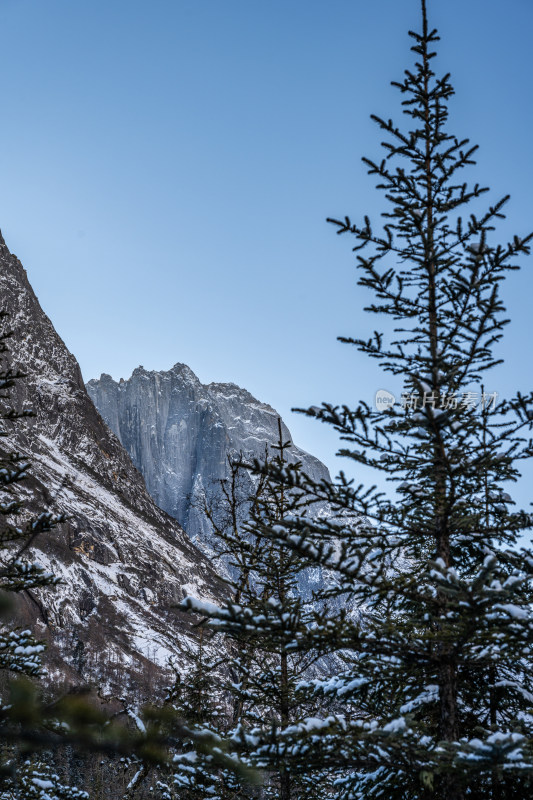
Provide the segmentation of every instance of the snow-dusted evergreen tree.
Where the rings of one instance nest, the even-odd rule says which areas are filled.
[[[198,643],[187,645],[178,658],[172,658],[168,665],[174,676],[162,705],[145,708],[141,717],[123,700],[124,709],[121,713],[129,716],[150,741],[163,742],[167,751],[165,759],[154,760],[154,753],[148,748],[145,757],[136,754],[120,760],[126,777],[125,791],[119,796],[124,800],[135,800],[149,793],[156,800],[236,800],[242,796],[240,787],[254,782],[256,775],[243,763],[228,753],[229,745],[224,738],[229,726],[230,713],[221,678],[221,667],[225,662],[226,649],[221,636],[200,627]]]
[[[530,515],[516,508],[506,490],[518,478],[521,461],[532,456],[533,394],[502,400],[489,392],[479,397],[481,381],[487,382],[499,360],[492,354],[507,321],[500,295],[501,283],[520,255],[528,253],[532,234],[500,245],[494,231],[508,197],[485,208],[481,201],[486,189],[466,184],[461,172],[472,163],[476,147],[448,132],[448,102],[453,93],[448,74],[438,78],[433,69],[437,33],[428,25],[426,0],[421,0],[422,32],[412,34],[415,64],[396,85],[401,93],[406,125],[374,116],[383,137],[384,160],[364,159],[386,200],[382,226],[331,220],[339,233],[353,236],[362,286],[374,295],[367,310],[392,322],[395,333],[343,339],[376,360],[403,390],[402,401],[373,408],[363,401],[354,409],[324,404],[305,413],[334,426],[346,444],[340,454],[379,471],[397,485],[394,497],[340,480],[318,485],[289,466],[268,465],[269,479],[288,491],[296,487],[331,504],[332,515],[324,520],[290,513],[276,522],[264,521],[262,533],[308,562],[335,571],[339,580],[336,599],[361,606],[362,618],[324,608],[311,626],[301,617],[280,615],[278,627],[269,624],[269,633],[286,652],[341,654],[347,662],[344,674],[306,682],[310,695],[331,697],[343,707],[335,714],[290,725],[277,748],[283,770],[314,767],[337,770],[336,798],[436,799],[443,800],[525,798],[533,792],[533,555],[519,540],[532,524]],[[259,638],[267,625],[253,604],[243,605],[232,612],[232,629]],[[268,750],[270,728],[257,724],[256,748]]]
[[[183,720],[194,735],[191,739],[184,738],[169,767],[168,775],[161,774],[156,781],[156,796],[164,800],[202,800],[208,797],[214,800],[229,800],[240,795],[227,789],[234,784],[234,776],[223,769],[213,750],[218,738],[222,744],[222,733],[227,727],[227,711],[223,706],[219,675],[220,663],[220,649],[224,650],[222,641],[216,644],[210,641],[212,634],[200,627],[198,645],[194,650],[189,646],[187,653],[188,669],[182,672],[175,661],[172,665],[175,680],[169,690],[165,703],[175,716]],[[198,737],[201,742],[203,732],[212,745],[203,751],[198,746]]]
[[[63,780],[47,765],[39,760],[27,760],[17,768],[15,778],[7,780],[7,787],[0,791],[0,800],[89,800],[89,796],[86,792],[64,784]]]
[[[192,598],[184,600],[184,607],[205,614],[213,628],[227,635],[226,689],[231,711],[231,725],[226,735],[235,754],[248,765],[261,769],[265,775],[261,797],[288,800],[321,799],[325,790],[325,778],[319,783],[316,773],[310,778],[307,770],[291,770],[280,755],[280,745],[285,731],[318,704],[315,698],[310,701],[299,692],[298,685],[316,659],[314,651],[304,654],[291,652],[294,630],[311,618],[311,606],[300,597],[296,579],[302,567],[302,559],[263,533],[292,515],[305,513],[309,501],[298,491],[287,491],[284,486],[270,479],[270,466],[282,471],[288,464],[288,452],[292,443],[285,441],[278,420],[279,437],[263,465],[256,465],[258,482],[254,496],[247,502],[248,518],[244,523],[238,511],[241,503],[241,472],[247,468],[242,462],[232,464],[229,478],[222,487],[227,507],[227,514],[208,515],[212,522],[220,555],[225,559],[232,577],[228,584],[228,599],[225,607],[215,607]],[[260,729],[269,731],[266,738],[256,737]],[[298,474],[301,466],[295,463],[293,470]],[[249,796],[243,786],[244,797]]]

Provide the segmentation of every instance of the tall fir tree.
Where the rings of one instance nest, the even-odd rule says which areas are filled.
[[[202,800],[207,797],[217,800],[231,800],[240,796],[232,788],[237,779],[213,757],[213,742],[215,749],[217,740],[222,744],[222,736],[227,727],[228,712],[223,703],[219,674],[221,642],[212,642],[210,633],[200,627],[198,645],[194,648],[189,648],[187,652],[188,669],[182,673],[176,663],[172,664],[174,679],[164,703],[177,717],[182,719],[201,741],[202,734],[210,738],[212,747],[204,751],[198,749],[193,739],[184,738],[179,749],[175,753],[166,775],[161,773],[156,782],[156,796],[162,800]]]
[[[338,575],[338,587],[328,591],[311,626],[302,618],[283,618],[271,635],[290,652],[342,654],[347,669],[340,674],[307,681],[309,696],[330,697],[341,706],[335,714],[290,725],[277,748],[286,770],[336,769],[335,796],[343,800],[436,798],[446,800],[527,798],[533,789],[533,625],[532,604],[533,553],[519,544],[533,519],[507,495],[508,485],[518,479],[521,461],[532,456],[533,394],[501,400],[487,393],[479,399],[480,384],[499,362],[493,352],[508,321],[500,296],[501,282],[528,250],[532,234],[499,245],[494,232],[508,198],[479,209],[486,188],[465,183],[460,172],[474,163],[475,146],[448,133],[448,102],[454,93],[448,75],[439,78],[433,69],[438,33],[428,25],[426,0],[421,0],[422,32],[410,32],[416,62],[395,85],[401,94],[406,126],[374,116],[384,140],[383,160],[364,159],[387,203],[380,230],[366,216],[362,225],[330,219],[339,233],[354,237],[361,286],[374,294],[367,311],[393,322],[394,335],[377,332],[370,338],[341,338],[376,360],[403,388],[402,401],[375,408],[362,401],[355,409],[324,404],[304,412],[334,427],[345,443],[340,453],[356,464],[375,469],[396,484],[396,497],[352,484],[341,474],[338,482],[317,484],[289,466],[268,465],[269,478],[287,491],[300,490],[331,505],[330,518],[317,520],[309,515],[288,515],[274,523],[264,522],[262,533],[311,564],[327,568]],[[259,635],[263,623],[244,606],[233,613],[232,629]],[[254,733],[266,748],[270,733],[266,726]],[[334,595],[346,605],[340,613],[328,603]],[[359,617],[348,612],[353,602],[363,611]]]
[[[206,513],[213,526],[216,548],[231,574],[228,584],[228,599],[225,607],[216,607],[191,598],[184,600],[184,607],[205,614],[215,629],[226,634],[227,656],[225,666],[227,678],[225,685],[232,721],[225,734],[235,754],[248,765],[262,770],[264,777],[261,798],[285,800],[319,800],[324,797],[326,777],[318,783],[317,775],[291,768],[280,754],[285,733],[296,722],[314,710],[321,701],[300,693],[299,684],[315,665],[317,654],[311,650],[305,653],[291,651],[293,629],[312,617],[311,598],[303,599],[299,592],[297,578],[303,567],[300,556],[277,543],[268,534],[271,527],[292,516],[309,512],[309,500],[300,490],[287,490],[283,484],[270,479],[270,468],[282,471],[290,464],[291,442],[284,439],[280,420],[278,420],[278,440],[265,455],[263,464],[249,465],[242,460],[230,464],[229,477],[222,485],[225,513],[219,507],[216,514],[206,507]],[[255,471],[257,480],[255,492],[246,504],[248,517],[242,515],[242,485],[248,483],[241,474],[251,470]],[[292,462],[292,471],[299,475],[301,464]],[[267,739],[257,735],[261,730],[268,730]],[[248,797],[246,787],[242,787],[243,796]]]

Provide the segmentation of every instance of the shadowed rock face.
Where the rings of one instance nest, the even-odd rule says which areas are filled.
[[[31,480],[27,485],[28,501],[34,508],[68,513],[68,523],[37,540],[32,555],[64,580],[61,586],[26,597],[19,610],[23,620],[35,623],[37,634],[51,642],[50,663],[52,677],[81,681],[94,680],[126,693],[130,684],[137,697],[144,682],[147,693],[171,654],[179,654],[186,639],[192,637],[190,621],[172,607],[187,593],[216,597],[220,589],[216,575],[177,522],[156,506],[127,452],[103,421],[86,392],[78,364],[42,310],[19,260],[10,253],[0,234],[0,298],[14,335],[10,342],[11,362],[28,376],[18,383],[9,405],[32,407],[35,418],[15,425],[6,444],[28,454],[32,463]]]
[[[137,368],[128,380],[117,382],[105,374],[87,384],[87,390],[103,418],[120,440],[145,479],[148,490],[160,507],[177,519],[194,541],[208,541],[210,532],[200,506],[204,495],[215,499],[219,494],[219,481],[227,476],[227,458],[242,453],[248,458],[263,459],[266,449],[278,441],[278,414],[272,407],[255,399],[250,393],[231,383],[203,385],[189,367],[183,364],[176,364],[171,370],[163,372],[148,372],[142,367]],[[317,459],[292,444],[291,459],[302,462],[304,471],[317,480],[330,477],[327,468]],[[284,440],[292,440],[287,427],[282,424]]]

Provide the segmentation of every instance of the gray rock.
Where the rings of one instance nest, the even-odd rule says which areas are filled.
[[[270,406],[257,400],[247,391],[231,383],[202,384],[188,366],[178,363],[170,371],[157,372],[138,367],[128,380],[115,381],[105,374],[87,384],[87,391],[103,418],[122,443],[143,476],[148,490],[159,506],[176,519],[195,543],[209,543],[210,530],[201,507],[204,496],[216,501],[220,493],[220,480],[228,477],[228,458],[242,454],[247,460],[264,459],[265,451],[278,442],[278,413]],[[292,444],[290,451],[291,461],[301,461],[304,471],[316,480],[329,479],[328,469],[316,458]],[[293,439],[286,425],[281,423],[285,441]]]

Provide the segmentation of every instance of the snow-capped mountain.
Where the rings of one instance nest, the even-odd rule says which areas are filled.
[[[11,362],[28,376],[18,384],[10,404],[33,408],[36,417],[15,425],[9,443],[30,457],[32,477],[25,492],[32,507],[67,513],[68,521],[50,534],[36,539],[32,556],[62,579],[61,586],[26,595],[18,610],[23,622],[35,624],[37,635],[51,642],[49,664],[52,675],[80,682],[91,680],[119,687],[123,693],[130,682],[138,698],[171,656],[179,654],[185,641],[193,636],[189,620],[173,607],[187,594],[216,597],[220,586],[214,571],[176,521],[155,505],[130,457],[102,420],[85,390],[79,366],[42,310],[19,260],[10,253],[0,234],[0,278],[1,306],[9,315]]]
[[[128,380],[115,381],[107,374],[87,383],[87,390],[103,418],[119,439],[144,477],[148,490],[159,506],[179,521],[193,541],[204,542],[209,540],[210,530],[202,509],[204,495],[215,501],[220,491],[220,480],[228,476],[228,458],[242,453],[247,460],[264,459],[265,449],[278,442],[278,414],[271,406],[256,399],[247,391],[231,383],[211,383],[204,386],[188,366],[178,363],[168,371],[157,372],[138,367]],[[321,461],[292,444],[290,451],[291,460],[301,462],[304,471],[316,480],[329,479],[329,472]],[[282,422],[284,441],[293,441],[289,431]]]

